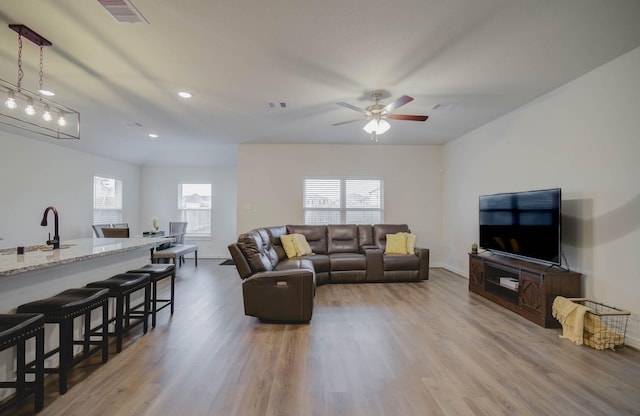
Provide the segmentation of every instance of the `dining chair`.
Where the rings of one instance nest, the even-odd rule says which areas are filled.
[[[96,224],[92,225],[92,228],[96,237],[99,238],[104,238],[104,235],[102,231],[103,228],[109,228],[112,226],[109,224]]]
[[[169,222],[169,234],[175,238],[175,245],[184,244],[184,237],[186,233],[188,222]]]
[[[105,238],[129,238],[129,228],[103,228],[102,231],[104,235]]]
[[[169,222],[169,234],[175,238],[175,243],[172,243],[171,246],[181,245],[184,244],[184,239],[186,232],[188,222]],[[185,261],[184,256],[180,256],[179,262],[181,263]]]

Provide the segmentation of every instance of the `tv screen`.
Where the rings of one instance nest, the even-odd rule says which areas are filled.
[[[479,246],[484,249],[554,264],[560,265],[561,233],[561,189],[550,189],[523,192],[505,193],[479,196]]]

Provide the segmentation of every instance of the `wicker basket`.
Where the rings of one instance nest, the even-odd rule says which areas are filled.
[[[567,299],[591,309],[586,312],[584,322],[584,344],[599,350],[610,349],[615,351],[615,347],[623,347],[624,343],[627,324],[630,312],[584,298],[569,298]]]

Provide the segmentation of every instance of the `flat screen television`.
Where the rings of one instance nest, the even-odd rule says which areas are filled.
[[[484,195],[479,197],[479,247],[494,252],[559,265],[561,264],[561,189],[552,189]]]

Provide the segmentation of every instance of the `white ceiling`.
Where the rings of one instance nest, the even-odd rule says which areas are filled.
[[[44,52],[45,87],[56,92],[55,100],[81,112],[81,140],[57,142],[61,145],[119,160],[144,165],[185,165],[234,164],[237,143],[371,143],[360,122],[335,127],[330,124],[357,118],[360,114],[335,104],[341,100],[363,108],[372,103],[369,92],[380,89],[386,92],[385,104],[406,93],[416,99],[395,112],[399,114],[428,114],[427,122],[391,121],[391,130],[380,137],[381,144],[441,144],[458,137],[558,87],[640,45],[640,0],[393,0],[131,0],[149,24],[118,23],[96,0],[0,0],[0,78],[17,83],[17,34],[8,28],[9,23],[25,24],[54,44]],[[24,88],[38,90],[39,48],[26,41],[23,52]],[[268,101],[287,103],[288,109],[268,109]],[[176,96],[181,89],[194,93],[189,101]],[[437,104],[457,104],[449,111],[432,109]],[[152,130],[160,135],[155,141],[146,136]]]

